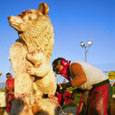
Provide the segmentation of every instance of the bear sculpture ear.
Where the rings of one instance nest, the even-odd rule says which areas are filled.
[[[48,15],[49,11],[49,8],[47,4],[45,3],[41,3],[38,8],[40,12],[44,15]]]

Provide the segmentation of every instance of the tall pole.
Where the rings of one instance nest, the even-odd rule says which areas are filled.
[[[85,47],[85,62],[87,62],[87,47]]]
[[[90,40],[88,41],[88,45],[84,45],[86,44],[82,41],[80,42],[81,48],[82,46],[85,50],[85,62],[87,62],[87,48],[91,46],[93,42]]]

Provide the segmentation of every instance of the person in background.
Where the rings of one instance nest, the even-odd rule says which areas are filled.
[[[60,74],[61,75],[65,78],[69,80],[69,82],[64,85],[68,86],[77,87],[80,89],[85,91],[85,90],[89,92],[87,102],[87,108],[85,112],[85,115],[110,115],[110,104],[112,96],[112,89],[108,79],[102,71],[95,67],[87,63],[83,62],[74,62],[68,61],[65,59],[60,57],[56,59],[55,59],[52,64],[53,66],[53,70],[56,74]],[[82,103],[83,99],[83,95],[82,94],[80,101],[77,112],[76,114],[79,115],[81,111],[81,109],[83,105]]]
[[[6,84],[5,93],[6,91],[6,110],[9,114],[10,111],[12,102],[14,98],[14,79],[11,74],[12,73],[7,73],[6,76],[7,77]]]

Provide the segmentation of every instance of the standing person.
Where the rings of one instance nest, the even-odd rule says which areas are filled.
[[[87,103],[87,110],[85,114],[86,115],[110,115],[110,103],[112,95],[112,91],[111,86],[108,79],[104,74],[102,71],[95,67],[91,65],[84,62],[72,62],[65,60],[67,59],[62,58],[58,57],[60,58],[55,59],[52,64],[53,65],[53,69],[56,74],[60,74],[61,75],[65,78],[69,80],[69,81],[66,85],[68,86],[77,87],[83,90],[85,90],[89,91],[89,93]],[[80,109],[82,107],[77,107]],[[81,101],[82,99],[80,99],[80,102],[81,103]],[[82,104],[80,104],[79,105],[82,106]],[[76,113],[79,114],[79,112]]]
[[[6,89],[5,87],[6,95],[6,108],[7,106],[6,111],[9,113],[10,112],[11,104],[14,98],[14,79],[11,74],[12,73],[7,73],[6,76],[7,77],[6,84]]]

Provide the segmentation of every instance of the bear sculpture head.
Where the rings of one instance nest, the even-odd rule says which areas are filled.
[[[19,35],[19,39],[23,41],[26,46],[28,50],[28,52],[31,52],[37,49],[38,50],[40,50],[45,54],[49,61],[50,61],[51,56],[54,44],[54,38],[53,27],[48,16],[49,10],[49,8],[47,4],[46,3],[42,3],[38,6],[40,7],[36,10],[34,10],[36,9],[26,10],[20,14],[16,16],[9,16],[8,18],[10,26],[14,28],[18,33]]]

